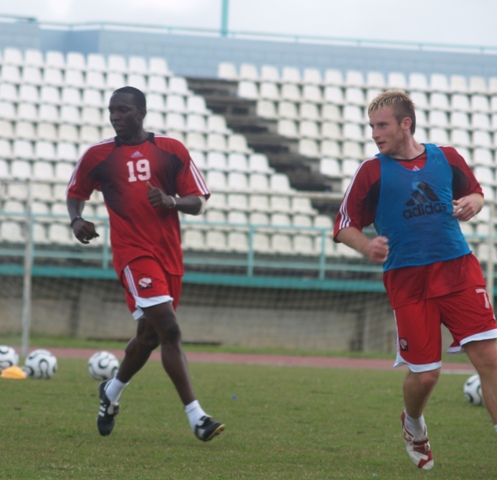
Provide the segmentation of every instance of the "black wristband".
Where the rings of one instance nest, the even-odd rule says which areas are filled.
[[[70,227],[73,227],[74,223],[78,220],[83,218],[81,216],[77,216],[75,217],[74,217],[70,223]]]

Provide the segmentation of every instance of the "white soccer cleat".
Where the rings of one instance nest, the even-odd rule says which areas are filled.
[[[425,426],[424,434],[425,438],[422,440],[414,440],[414,436],[407,428],[405,424],[405,412],[403,412],[401,416],[401,420],[406,451],[413,462],[419,469],[429,470],[433,468],[434,462],[430,444],[427,435],[427,430]]]

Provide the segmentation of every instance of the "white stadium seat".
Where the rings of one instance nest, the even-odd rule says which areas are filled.
[[[280,76],[278,68],[272,65],[262,65],[260,71],[260,80],[263,81],[267,81],[277,83],[281,82],[280,81]],[[233,79],[236,78],[236,71],[234,76]]]
[[[386,84],[386,81],[384,73],[376,71],[371,71],[367,73],[366,78],[366,85],[369,87],[384,88]]]
[[[19,66],[15,65],[3,64],[1,71],[1,76],[0,78],[2,82],[16,84],[21,84],[21,70]]]
[[[24,243],[26,239],[23,226],[18,222],[5,220],[0,223],[0,240],[7,242],[20,243]]]
[[[291,84],[289,83],[287,84],[283,84],[281,88],[281,98],[284,100],[299,102],[301,99],[301,94],[299,86],[295,84]]]
[[[300,116],[299,115],[296,104],[293,102],[285,101],[281,101],[278,105],[278,117],[281,118],[296,119]]]
[[[237,67],[232,63],[226,62],[222,62],[218,65],[218,69],[217,74],[219,78],[227,80],[235,80],[238,78],[238,74]]]
[[[15,129],[15,135],[13,128],[11,131],[11,137],[15,137],[16,139],[27,140],[36,140],[37,136],[34,122],[22,121],[18,121],[20,122],[16,122]],[[8,130],[1,133],[3,136],[7,136]],[[8,126],[9,124],[12,129],[12,125],[9,121]]]
[[[84,55],[79,52],[71,51],[66,54],[66,66],[67,70],[77,70],[82,71],[86,70],[86,60]]]
[[[189,95],[186,99],[186,109],[188,113],[195,113],[201,115],[209,115],[210,111],[207,109],[205,100],[202,96],[198,95]]]
[[[282,70],[281,81],[284,83],[294,83],[296,84],[301,82],[301,74],[299,69],[298,68],[289,66],[285,66]]]
[[[37,67],[41,67],[45,64],[45,60],[43,56],[43,52],[35,48],[29,48],[26,50],[24,50],[24,65],[29,66]]]
[[[52,163],[45,161],[36,161],[33,165],[33,178],[37,180],[54,180],[54,169]]]
[[[398,89],[406,89],[408,85],[407,79],[405,74],[401,72],[390,72],[387,76],[387,85],[389,88]]]
[[[357,70],[348,70],[346,73],[345,78],[345,82],[347,86],[352,87],[361,87],[365,85],[365,81],[364,76],[362,72]]]
[[[164,76],[152,75],[148,76],[147,92],[152,93],[167,94],[168,91],[167,80]]]
[[[303,80],[302,78],[303,83],[311,84],[314,85],[318,85],[322,84],[323,80],[322,75],[320,70],[315,68],[305,68],[303,71]]]
[[[253,247],[255,252],[262,253],[270,253],[272,252],[270,236],[266,233],[258,232],[256,231],[253,236]]]
[[[48,67],[52,67],[61,69],[65,69],[66,65],[65,56],[63,52],[54,50],[50,50],[45,53],[45,65]]]
[[[258,69],[256,65],[244,63],[240,65],[239,70],[239,76],[238,78],[242,80],[248,80],[257,81],[259,78]]]
[[[4,83],[0,83],[0,101],[2,100],[6,100],[12,102],[16,102],[18,99],[18,89],[16,85],[12,84]]]
[[[44,84],[42,83],[47,83],[45,78],[42,75],[42,69],[37,66],[25,66],[22,71],[21,79],[22,85],[34,85],[38,86]]]
[[[62,70],[58,68],[45,68],[43,75],[43,82],[45,85],[49,85],[57,87],[61,87],[65,85],[65,83]]]
[[[34,155],[37,160],[50,160],[54,161],[56,157],[54,144],[51,142],[42,140],[35,142],[35,148]]]
[[[156,75],[169,76],[170,74],[167,61],[164,57],[149,57],[149,73],[152,75]]]
[[[255,93],[255,96],[251,96],[247,95],[248,92],[243,96],[251,98],[258,98],[278,101],[280,98],[280,91],[276,83],[265,81],[259,84],[258,91],[256,84],[252,82],[254,86],[253,93]]]
[[[276,117],[277,119],[277,113],[276,109],[275,102],[266,100],[258,100],[257,103],[256,109],[257,115],[262,117],[275,119]]]
[[[123,72],[121,73],[127,72],[128,69],[126,57],[122,55],[112,54],[107,57],[107,71],[110,72]]]
[[[344,80],[342,71],[335,69],[327,69],[325,72],[325,76],[324,81],[325,85],[343,86],[344,84]]]
[[[316,121],[321,121],[321,117],[319,111],[319,106],[313,103],[301,102],[299,109],[299,115],[301,119],[306,119]]]
[[[430,75],[430,87],[432,91],[443,92],[448,92],[450,91],[449,80],[447,76],[443,74],[438,73],[434,73]]]
[[[60,91],[58,87],[50,85],[45,85],[41,87],[40,94],[40,100],[42,103],[55,104],[57,105],[61,103]]]
[[[409,74],[409,88],[414,91],[424,92],[429,90],[429,84],[427,76],[423,73],[417,72],[413,72]]]
[[[19,49],[14,47],[6,47],[3,51],[3,63],[7,65],[16,65],[21,66],[24,62],[24,56],[23,51]]]
[[[453,93],[467,93],[468,91],[468,83],[467,78],[463,75],[451,75],[449,81],[450,87],[450,91]]]

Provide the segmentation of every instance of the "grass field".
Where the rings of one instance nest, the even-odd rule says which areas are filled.
[[[427,472],[417,470],[408,458],[403,446],[399,417],[402,407],[400,387],[404,373],[399,371],[364,371],[298,367],[191,364],[191,370],[197,394],[205,410],[227,424],[225,432],[211,442],[201,443],[193,436],[179,401],[159,362],[152,361],[136,376],[121,398],[122,409],[111,437],[99,437],[95,423],[98,409],[97,382],[89,376],[85,360],[59,358],[58,374],[51,380],[0,380],[0,479],[128,479],[203,480],[398,479],[485,480],[497,478],[495,455],[497,438],[485,409],[468,405],[461,394],[465,376],[443,374],[426,414],[435,461],[435,469]]]

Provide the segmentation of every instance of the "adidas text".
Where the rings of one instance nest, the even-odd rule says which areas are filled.
[[[415,217],[419,217],[425,215],[429,215],[441,213],[445,213],[447,211],[447,207],[445,203],[432,203],[425,205],[418,205],[413,208],[404,210],[403,214],[404,218],[409,219]]]

